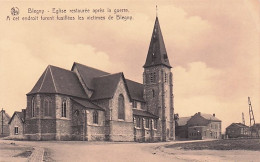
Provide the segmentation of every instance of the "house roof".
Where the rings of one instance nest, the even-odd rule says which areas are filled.
[[[93,84],[94,92],[91,97],[92,101],[93,100],[105,99],[112,98],[114,94],[117,87],[118,83],[119,82],[122,75],[122,73],[118,73],[114,74],[111,74],[99,77],[94,78],[93,80]]]
[[[164,65],[171,68],[171,65],[170,65],[166,50],[162,34],[158,18],[157,16],[156,18],[153,31],[152,36],[150,43],[146,60],[145,65],[143,66],[144,68],[157,65]]]
[[[27,95],[38,93],[55,93],[78,97],[83,98],[87,98],[87,96],[84,91],[84,90],[79,81],[79,80],[74,72],[60,68],[55,66],[49,65],[33,88]]]
[[[146,111],[136,109],[132,109],[133,111],[133,115],[145,117],[156,118],[157,120],[158,116],[156,116]]]
[[[214,121],[222,121],[220,120],[214,116],[210,114],[206,114],[202,113],[198,112],[200,113],[196,113],[195,115],[199,115],[205,119],[207,120]]]
[[[142,101],[140,102],[145,102],[144,97],[143,99],[143,94],[144,88],[143,84],[137,83],[139,82],[132,81],[128,79],[126,79],[126,81],[129,91],[130,95],[133,100]]]
[[[88,88],[92,90],[94,90],[94,84],[93,79],[100,76],[106,75],[110,74],[109,73],[90,67],[89,67],[85,65],[74,62],[73,66],[72,67],[72,71],[75,67],[78,70],[79,74],[82,79],[84,83],[87,87]]]
[[[94,109],[103,111],[105,110],[101,107],[97,105],[86,99],[82,100],[84,99],[80,99],[72,98],[73,101],[85,107],[86,108],[90,109]]]
[[[189,117],[180,117],[177,121],[178,126],[185,126],[190,118],[191,118],[191,116]]]
[[[241,123],[234,123],[230,124],[227,128],[232,127],[238,127],[242,128],[246,127],[250,128],[249,127]]]
[[[10,119],[8,124],[10,124],[12,121],[15,115],[17,115],[17,117],[22,121],[20,122],[24,122],[25,121],[24,117],[24,113],[22,112],[15,111],[11,118],[12,119]]]

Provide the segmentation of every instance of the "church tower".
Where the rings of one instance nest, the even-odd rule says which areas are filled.
[[[159,117],[158,123],[158,127],[157,131],[162,141],[171,140],[175,140],[174,110],[173,101],[173,79],[171,69],[172,68],[169,62],[161,30],[159,23],[158,17],[156,16],[155,22],[148,52],[147,56],[146,61],[143,67],[144,69],[143,77],[144,91],[144,99],[146,100],[147,110],[151,113]]]

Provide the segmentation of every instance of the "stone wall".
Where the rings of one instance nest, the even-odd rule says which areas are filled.
[[[159,125],[158,126],[158,130],[157,132],[162,135],[162,140],[172,140],[176,137],[174,132],[175,128],[173,115],[174,115],[173,100],[173,90],[172,85],[173,87],[171,69],[167,67],[161,65],[159,66],[155,66],[147,68],[144,69],[144,74],[143,72],[144,80],[144,97],[147,102],[147,110],[151,113],[160,117],[161,120],[158,121]]]
[[[56,138],[56,99],[55,95],[51,94],[34,94],[36,95],[31,95],[27,96],[26,119],[25,117],[25,135],[28,139],[33,140],[55,140]],[[44,101],[47,99],[51,100],[50,101],[50,108],[49,110],[50,112],[47,116],[45,112]],[[35,114],[36,115],[32,116],[32,100],[34,99],[35,106],[34,110]]]
[[[130,101],[130,99],[126,90],[126,88],[123,79],[121,78],[117,86],[117,88],[114,94],[114,97],[110,100],[109,105],[109,107],[112,109],[110,121],[109,127],[110,125],[110,132],[109,136],[110,140],[115,141],[132,141],[134,140],[133,135],[133,116],[132,105]],[[120,119],[118,119],[118,98],[120,94],[122,94],[124,98],[125,115],[125,119],[124,120]]]
[[[56,140],[69,140],[71,139],[72,129],[71,125],[72,111],[72,103],[71,99],[67,96],[63,95],[59,95],[57,94],[55,95],[56,111]],[[66,109],[66,117],[62,117],[62,104],[64,100],[67,104]]]
[[[17,137],[15,136],[19,137],[22,137],[24,134],[24,125],[22,121],[21,121],[17,115],[16,114],[13,118],[11,123],[9,124],[10,134],[11,137]],[[18,127],[18,132],[16,135],[15,131],[15,127]]]

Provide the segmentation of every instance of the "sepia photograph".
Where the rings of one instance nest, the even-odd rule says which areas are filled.
[[[0,162],[24,161],[35,162],[41,161],[52,162],[58,161],[117,162],[169,162],[187,162],[191,161],[206,162],[216,161],[257,162],[260,158],[260,0],[254,0],[154,0],[113,0],[103,1],[99,0],[55,1],[0,1]]]

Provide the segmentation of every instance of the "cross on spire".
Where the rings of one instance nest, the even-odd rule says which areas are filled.
[[[158,17],[158,8],[156,4],[156,17]]]

